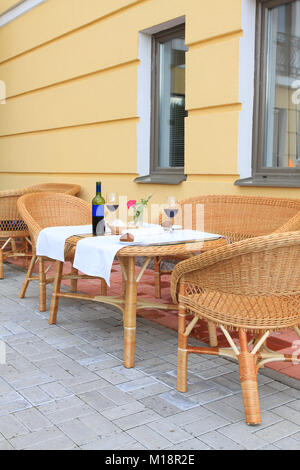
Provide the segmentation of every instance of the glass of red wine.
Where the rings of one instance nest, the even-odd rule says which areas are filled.
[[[164,225],[165,230],[172,232],[173,230],[174,220],[177,214],[178,214],[179,208],[177,204],[176,205],[176,201],[175,197],[171,196],[169,197],[168,198],[168,203],[165,205],[164,210],[165,215],[169,218],[169,223]]]
[[[106,194],[106,207],[110,214],[109,220],[111,218],[110,223],[112,223],[115,217],[115,215],[119,207],[119,197],[117,193],[115,192],[111,192]]]

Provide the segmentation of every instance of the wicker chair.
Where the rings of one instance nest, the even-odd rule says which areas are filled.
[[[19,197],[25,194],[34,192],[47,191],[61,192],[74,195],[78,194],[81,188],[79,185],[67,184],[46,183],[44,184],[28,187],[16,190],[0,191],[0,240],[1,244],[0,251],[0,279],[4,278],[3,262],[7,259],[13,257],[24,257],[24,260],[32,254],[28,254],[28,244],[30,244],[29,233],[26,224],[21,218],[17,208],[17,201]],[[22,242],[18,247],[16,243],[16,239],[21,239]],[[5,249],[10,246],[10,250]]]
[[[0,279],[4,279],[4,273],[3,264],[5,260],[11,257],[24,257],[28,256],[29,233],[26,225],[22,219],[21,219],[17,209],[17,201],[20,196],[24,194],[24,190],[13,190],[9,191],[0,191],[0,244],[1,242],[0,251]],[[22,239],[22,243],[18,247],[15,239]],[[6,249],[10,246],[10,250]]]
[[[180,201],[181,210],[175,222],[183,226],[188,220],[190,228],[197,229],[197,217],[200,218],[200,229],[207,232],[216,233],[226,236],[233,242],[268,234],[273,233],[300,230],[300,199],[287,199],[246,196],[218,195],[208,195],[190,198]],[[158,257],[154,259],[155,283],[155,294],[157,298],[161,298],[161,276],[165,274],[171,274],[172,271],[162,270],[161,266],[163,259]],[[217,346],[217,337],[215,327],[209,323],[208,326],[211,346]],[[206,243],[203,248],[203,252],[219,246],[216,244]],[[198,207],[204,218],[198,216]],[[225,244],[225,240],[220,240],[219,245]],[[202,219],[205,227],[201,227]],[[177,261],[183,260],[173,257]]]
[[[32,247],[33,255],[24,281],[19,296],[23,299],[30,281],[35,280],[39,280],[39,307],[41,312],[46,311],[46,285],[55,279],[52,277],[47,277],[48,269],[45,269],[46,257],[37,257],[36,252],[36,244],[39,233],[44,228],[51,226],[56,226],[85,225],[91,223],[91,208],[90,204],[76,197],[67,194],[48,192],[32,193],[24,195],[18,199],[17,205],[19,212],[27,225],[32,242]],[[77,271],[72,268],[71,274],[64,277],[64,279],[71,279],[71,289],[77,291]],[[37,277],[32,275],[34,267],[37,262],[39,263],[39,273]]]
[[[274,361],[285,361],[295,363],[300,362],[300,355],[287,355],[274,352],[267,348],[266,341],[272,331],[293,327],[300,338],[300,331],[297,325],[300,323],[300,272],[298,268],[300,263],[300,232],[294,232],[274,234],[246,240],[213,250],[177,264],[172,274],[171,287],[173,300],[179,303],[178,342],[178,391],[183,392],[187,391],[187,360],[190,353],[206,354],[233,358],[239,361],[241,385],[247,424],[257,424],[261,422],[257,381],[257,371],[267,363]],[[200,318],[219,325],[228,341],[230,348],[192,347],[188,345],[188,336]],[[239,332],[240,348],[237,347],[230,334],[233,329]],[[255,333],[252,340],[248,345],[247,332]],[[187,320],[189,316],[193,317],[187,327]]]

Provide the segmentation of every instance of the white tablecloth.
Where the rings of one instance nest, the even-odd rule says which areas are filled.
[[[130,246],[134,245],[145,246],[156,244],[162,244],[186,242],[193,240],[201,241],[221,238],[219,234],[214,234],[189,230],[177,230],[170,233],[165,231],[159,226],[152,226],[150,225],[145,228],[126,231],[134,235],[134,242],[130,243],[120,242],[120,236],[94,237],[90,237],[84,238],[77,243],[73,266],[85,274],[103,278],[110,286],[110,275],[113,262],[116,255],[124,246]],[[64,261],[64,248],[66,239],[70,236],[91,233],[91,226],[79,226],[74,227],[53,227],[42,230],[39,236],[37,246],[37,254],[49,257],[57,260]]]
[[[73,226],[51,227],[46,228],[42,230],[39,234],[37,242],[36,251],[38,256],[45,256],[55,260],[64,261],[64,252],[65,242],[67,238],[76,234],[80,235],[87,234],[92,232],[92,225],[84,225],[79,226]]]

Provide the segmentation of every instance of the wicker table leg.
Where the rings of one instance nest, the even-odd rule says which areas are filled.
[[[135,346],[136,338],[136,313],[137,291],[137,285],[135,277],[135,258],[131,256],[128,260],[127,271],[126,293],[125,296],[124,321],[124,367],[129,368],[134,367]]]
[[[62,277],[63,263],[57,260],[56,264],[55,275],[51,300],[49,319],[49,324],[55,324],[57,320],[58,305],[59,299],[58,294],[60,293],[60,289],[61,281]]]
[[[154,274],[155,292],[155,297],[157,298],[161,298],[161,272],[160,274],[161,261],[159,257],[154,257]]]

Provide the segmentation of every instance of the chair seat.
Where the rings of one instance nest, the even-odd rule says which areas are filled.
[[[229,325],[232,328],[245,328],[252,331],[265,330],[275,330],[295,326],[300,323],[300,296],[258,296],[260,297],[228,294],[225,294],[221,292],[205,291],[198,287],[189,285],[188,292],[184,296],[179,294],[179,300],[180,304],[185,306],[189,311],[200,318],[209,320],[217,324]]]

